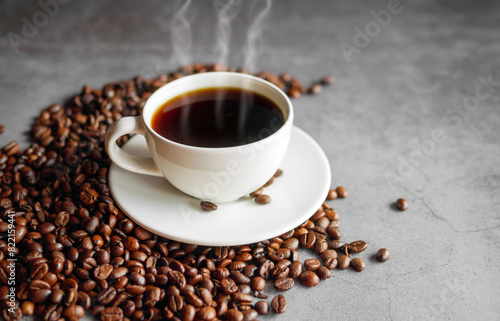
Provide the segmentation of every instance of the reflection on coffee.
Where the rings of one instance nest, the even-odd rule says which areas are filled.
[[[285,121],[283,113],[275,103],[266,97],[254,92],[235,88],[217,87],[215,88],[207,88],[191,91],[173,98],[161,106],[153,115],[151,125],[154,131],[168,139],[182,144],[201,147],[228,147],[248,144],[268,137],[281,128]]]

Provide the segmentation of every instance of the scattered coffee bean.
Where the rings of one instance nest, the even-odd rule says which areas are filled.
[[[304,262],[304,268],[305,266],[306,270],[313,271],[318,270],[321,265],[320,261],[317,259],[306,259]]]
[[[359,240],[350,243],[344,246],[347,246],[347,251],[352,254],[355,253],[360,253],[364,251],[367,247],[367,243],[365,241]]]
[[[289,277],[294,278],[294,279],[300,277],[303,271],[303,264],[299,261],[293,261],[290,268],[289,269]]]
[[[329,76],[326,75],[321,77],[321,81],[323,84],[330,85],[334,83],[334,78],[330,76]]]
[[[333,200],[337,199],[338,196],[336,191],[332,189],[329,189],[329,191],[326,199],[329,200]]]
[[[217,210],[218,206],[215,204],[211,202],[205,201],[201,201],[200,204],[201,208],[206,211],[213,211]]]
[[[319,94],[322,90],[322,86],[319,84],[314,84],[309,88],[308,93],[313,94]]]
[[[338,259],[337,269],[338,268],[344,270],[348,268],[351,262],[351,260],[349,256],[347,255],[341,255]]]
[[[363,271],[366,267],[366,265],[364,261],[362,259],[358,258],[354,258],[350,263],[351,268],[358,272],[359,272]]]
[[[286,277],[281,277],[283,278],[279,278],[274,282],[274,286],[277,290],[282,291],[287,291],[294,287],[294,281],[292,278]]]
[[[398,199],[396,203],[396,207],[401,211],[404,211],[408,209],[408,202],[404,199]]]
[[[342,241],[338,240],[332,240],[328,245],[330,249],[336,250],[340,250],[344,245],[344,243]]]
[[[326,231],[328,234],[332,239],[333,240],[340,240],[341,238],[341,233],[339,229],[331,225],[329,225],[326,230]]]
[[[285,312],[287,304],[286,301],[285,297],[281,294],[278,295],[272,299],[271,306],[274,313],[276,313],[280,314]]]
[[[318,276],[315,272],[311,271],[305,271],[301,274],[300,278],[300,282],[304,285],[308,287],[314,287],[318,285],[320,280]]]
[[[255,202],[259,204],[269,204],[271,201],[271,197],[265,194],[260,194],[255,197]]]
[[[268,313],[268,303],[265,301],[257,301],[255,305],[255,309],[259,315],[267,315]]]
[[[385,262],[389,260],[390,256],[390,254],[389,250],[385,248],[380,248],[382,249],[379,249],[376,255],[377,260],[381,262]]]
[[[318,273],[318,277],[323,280],[331,277],[331,270],[324,266],[323,266],[321,267],[320,267],[317,273]]]
[[[348,195],[347,190],[342,186],[340,186],[336,188],[336,192],[338,196],[338,197],[342,198],[346,198]]]

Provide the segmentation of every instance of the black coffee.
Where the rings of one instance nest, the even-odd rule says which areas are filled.
[[[155,112],[152,118],[152,128],[159,134],[168,139],[182,144],[201,147],[228,147],[248,144],[265,138],[277,131],[284,123],[284,115],[278,106],[271,100],[255,92],[234,88],[216,87],[218,88],[206,88],[185,93],[168,101]]]

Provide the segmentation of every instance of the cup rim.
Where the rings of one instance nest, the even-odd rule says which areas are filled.
[[[286,130],[290,125],[293,122],[294,114],[293,106],[289,97],[279,87],[264,79],[251,75],[237,72],[223,71],[212,71],[201,73],[188,75],[174,80],[157,89],[146,101],[141,115],[141,119],[144,125],[150,133],[160,140],[165,141],[175,146],[193,150],[208,151],[212,150],[222,151],[235,149],[245,147],[250,147],[267,142],[268,141],[275,138],[278,134]],[[223,147],[208,147],[196,146],[179,143],[164,137],[156,132],[151,126],[150,121],[149,122],[145,120],[145,116],[144,109],[154,107],[147,107],[152,98],[161,94],[160,91],[178,81],[188,81],[185,79],[197,77],[202,75],[206,76],[208,74],[212,74],[225,75],[229,74],[244,78],[251,79],[261,83],[269,87],[279,94],[285,101],[288,106],[288,116],[281,127],[270,135],[264,138],[251,143],[239,145]],[[275,100],[264,94],[255,92],[262,95],[276,103]],[[209,87],[200,87],[203,88],[211,88]],[[179,96],[177,95],[170,99]]]

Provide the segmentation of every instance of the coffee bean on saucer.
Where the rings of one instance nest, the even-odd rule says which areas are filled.
[[[339,186],[336,188],[336,192],[338,196],[338,197],[342,198],[346,198],[348,195],[347,191],[343,186]]]
[[[201,201],[200,204],[201,208],[206,211],[213,211],[217,210],[218,206],[216,204],[206,201]]]
[[[283,175],[283,170],[279,169],[275,172],[274,176],[277,177],[279,177]]]
[[[250,197],[255,197],[262,194],[264,190],[263,186],[262,188],[261,186],[260,188],[256,190],[250,194]]]
[[[255,197],[255,202],[259,204],[269,204],[271,201],[271,197],[265,194],[261,194]]]
[[[376,255],[377,260],[381,262],[385,262],[390,259],[390,254],[389,250],[385,248],[380,248],[382,249],[379,249]]]
[[[327,200],[332,200],[337,199],[338,196],[336,191],[332,189],[329,189],[328,195],[327,196]]]
[[[274,183],[275,177],[274,175],[273,177],[270,177],[272,178],[268,180],[263,186],[264,187],[270,186],[270,185]]]
[[[404,211],[408,209],[408,202],[404,199],[398,199],[396,203],[396,207],[401,211]]]

